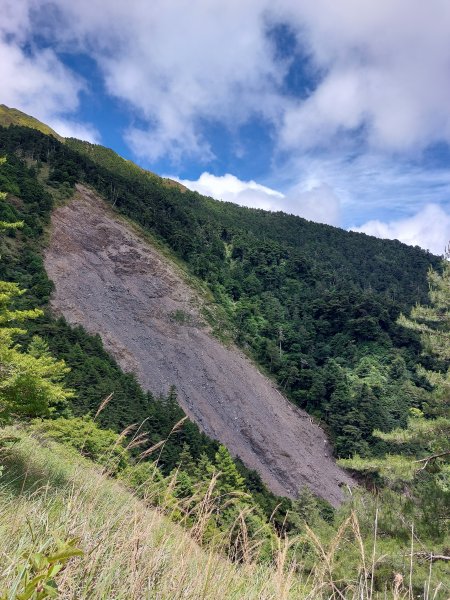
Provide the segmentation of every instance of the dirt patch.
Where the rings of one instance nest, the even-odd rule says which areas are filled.
[[[45,258],[46,269],[56,288],[52,301],[53,310],[64,315],[68,322],[82,325],[90,332],[100,334],[107,349],[124,369],[135,373],[143,387],[156,394],[167,392],[171,383],[176,386],[181,406],[193,421],[210,436],[222,442],[250,468],[256,469],[273,493],[294,497],[303,485],[336,506],[343,500],[342,484],[353,484],[351,479],[331,458],[332,451],[323,431],[312,422],[308,414],[296,408],[284,398],[270,381],[235,347],[227,348],[211,335],[198,313],[199,299],[165,257],[138,237],[129,227],[115,217],[102,200],[80,184],[75,197],[69,204],[54,211],[50,241]]]

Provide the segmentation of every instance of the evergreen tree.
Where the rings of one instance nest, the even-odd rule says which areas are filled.
[[[189,475],[193,475],[195,473],[196,465],[191,453],[189,445],[185,442],[182,447],[182,450],[179,457],[179,463],[181,470]]]
[[[439,360],[442,367],[439,371],[433,371],[423,368],[419,368],[419,373],[426,378],[434,388],[434,406],[428,407],[430,415],[441,416],[448,416],[450,399],[450,263],[450,255],[448,251],[442,266],[442,274],[430,268],[428,276],[430,306],[418,305],[412,309],[410,319],[401,314],[399,323],[409,329],[419,333],[423,349],[423,353],[434,356]]]
[[[448,410],[450,394],[450,262],[444,261],[441,274],[434,270],[429,271],[430,294],[430,306],[417,305],[411,312],[410,317],[401,316],[398,322],[406,328],[419,332],[425,355],[434,355],[443,367],[440,371],[431,371],[420,367],[419,371],[433,387],[432,400],[427,406],[428,419],[420,409],[413,408],[406,429],[396,429],[387,433],[375,431],[375,436],[392,445],[406,449],[404,454],[389,455],[383,458],[373,458],[362,460],[358,457],[341,461],[344,466],[366,473],[376,474],[392,487],[404,491],[406,485],[410,497],[416,499],[415,506],[420,506],[423,518],[427,520],[435,531],[442,532],[448,517],[448,506],[450,502],[450,419]]]
[[[320,520],[320,515],[317,500],[310,490],[307,486],[303,486],[299,493],[298,498],[292,502],[292,512],[289,517],[292,524],[296,525],[297,529],[301,531],[304,527],[304,523],[307,523],[311,528]]]
[[[209,482],[214,472],[214,467],[212,463],[208,457],[206,453],[202,453],[199,458],[195,471],[194,475],[196,480],[205,482]]]
[[[217,486],[219,491],[223,494],[228,494],[230,493],[244,491],[244,479],[240,474],[230,454],[224,445],[220,445],[215,457],[215,465],[219,473],[218,483]]]
[[[23,351],[15,341],[19,335],[23,335],[27,332],[18,325],[28,320],[42,316],[42,311],[38,309],[18,310],[12,306],[25,292],[16,283],[0,281],[0,422],[4,423],[18,417],[48,416],[64,408],[67,400],[72,396],[72,392],[64,388],[63,379],[68,370],[63,361],[58,361],[51,356],[44,341],[37,336],[33,337],[27,351]],[[13,230],[23,226],[21,222],[9,223],[0,221],[0,231]],[[5,199],[5,194],[0,192],[0,200]],[[4,157],[0,162],[0,166],[5,163]]]

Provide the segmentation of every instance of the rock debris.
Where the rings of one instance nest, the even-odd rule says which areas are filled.
[[[172,264],[113,213],[104,201],[84,186],[78,185],[75,197],[66,205],[58,208],[53,212],[50,242],[45,255],[45,267],[55,286],[52,302],[53,311],[63,315],[69,323],[83,325],[90,333],[99,333],[105,346],[125,371],[134,372],[143,387],[156,395],[167,393],[171,383],[176,386],[180,403],[186,413],[207,434],[223,443],[250,468],[255,469],[274,493],[293,497],[304,485],[337,507],[345,497],[342,488],[353,484],[352,478],[331,459],[332,450],[322,431],[305,412],[294,407],[256,367],[235,347],[225,347],[211,333],[198,312],[201,301]],[[181,321],[172,316],[185,315]]]

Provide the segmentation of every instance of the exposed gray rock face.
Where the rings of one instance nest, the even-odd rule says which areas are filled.
[[[166,393],[172,383],[176,386],[180,403],[187,414],[206,433],[224,444],[250,468],[256,469],[273,493],[294,497],[303,485],[336,506],[345,498],[341,487],[354,484],[349,475],[337,466],[331,456],[332,451],[324,433],[305,412],[296,408],[282,396],[273,384],[235,347],[224,347],[210,332],[199,314],[200,299],[184,280],[179,270],[111,211],[101,199],[80,184],[74,199],[67,205],[56,209],[53,214],[50,241],[45,258],[46,269],[56,288],[52,301],[53,309],[73,324],[83,325],[89,332],[100,334],[107,350],[113,355],[124,370],[135,372],[142,386],[155,394]]]

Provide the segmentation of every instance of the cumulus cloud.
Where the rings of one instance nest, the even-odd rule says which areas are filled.
[[[45,122],[60,135],[67,138],[71,137],[87,141],[96,144],[100,143],[101,139],[100,134],[95,126],[67,119],[55,118],[51,117]]]
[[[7,0],[6,6],[2,7],[2,18],[0,22],[0,79],[2,83],[0,93],[0,102],[28,113],[53,127],[59,133],[64,136],[75,134],[83,139],[99,140],[98,131],[91,125],[78,122],[67,116],[74,113],[78,109],[80,92],[87,90],[85,82],[63,65],[54,50],[50,48],[36,48],[30,41],[27,35],[31,26],[29,15],[31,4],[23,1],[12,3]]]
[[[310,177],[304,169],[305,160],[316,159],[312,184],[283,188],[284,198],[248,186],[233,195],[225,188],[210,193],[252,206],[279,209],[335,224],[341,223],[341,205],[352,214],[353,222],[362,223],[362,205],[377,206],[381,211],[396,203],[397,217],[402,203],[409,202],[417,212],[425,202],[440,202],[439,195],[450,190],[441,173],[430,173],[439,180],[430,180],[428,199],[425,177],[407,178],[407,168],[398,179],[389,167],[391,159],[416,159],[424,149],[437,142],[450,142],[450,69],[450,3],[440,0],[382,0],[361,3],[354,0],[280,0],[275,3],[265,0],[198,0],[188,3],[177,0],[110,0],[106,12],[104,0],[3,0],[0,27],[0,76],[3,84],[1,101],[35,115],[58,128],[95,141],[99,135],[88,125],[75,123],[79,99],[87,85],[64,66],[59,56],[72,53],[86,54],[95,62],[107,94],[119,100],[129,119],[124,138],[136,156],[150,162],[170,156],[176,165],[188,158],[208,162],[216,158],[204,124],[224,126],[234,133],[254,119],[267,125],[279,152],[273,164],[292,156],[284,181],[293,182]],[[273,30],[282,24],[292,37],[289,54],[277,51]],[[295,64],[305,67],[298,77],[305,79],[301,95],[286,83]],[[347,161],[347,155],[378,158],[366,169],[363,162]],[[332,154],[346,157],[333,163],[329,159]],[[234,146],[240,149],[239,140],[233,139]]]
[[[314,0],[280,0],[275,4],[267,0],[227,1],[198,0],[188,3],[171,0],[135,0],[125,3],[121,0],[110,0],[106,12],[103,0],[63,0],[44,2],[37,0],[5,0],[2,10],[2,32],[19,47],[37,33],[59,51],[87,53],[96,61],[108,92],[126,103],[138,120],[126,131],[126,138],[137,155],[153,160],[170,154],[176,159],[188,154],[208,161],[213,156],[203,130],[205,122],[219,122],[233,130],[257,115],[273,127],[280,146],[292,150],[330,146],[349,134],[371,147],[391,151],[415,151],[439,140],[450,141],[450,114],[446,103],[450,93],[450,47],[448,40],[450,29],[450,3],[437,0],[380,0],[373,2]],[[307,94],[299,98],[286,92],[283,83],[294,58],[301,56],[308,64]],[[296,40],[290,57],[277,52],[269,32],[280,23],[286,25]],[[77,92],[66,73],[62,74],[60,64],[46,88],[50,96],[57,95],[62,80],[74,98]],[[43,72],[48,78],[52,71],[44,67]]]
[[[409,245],[417,245],[438,255],[442,255],[450,239],[450,213],[445,212],[442,207],[435,204],[429,204],[412,216],[397,220],[388,222],[382,222],[378,220],[373,220],[366,223],[359,227],[352,227],[351,230],[361,232],[381,238],[390,239],[396,239]]]
[[[72,111],[76,109],[78,104],[78,94],[83,88],[83,83],[69,72],[59,61],[52,50],[46,49],[32,55],[28,55],[16,45],[2,40],[0,44],[0,65],[1,95],[2,103],[31,113],[42,120],[62,111]]]
[[[252,181],[243,181],[233,175],[229,174],[222,176],[216,176],[207,172],[203,172],[197,180],[178,179],[181,183],[192,190],[213,198],[234,203],[253,208],[262,208],[266,210],[281,210],[281,200],[285,197],[282,193],[265,186]]]
[[[425,4],[417,0],[384,0],[361,3],[350,0],[334,3],[327,0],[316,0],[287,8],[291,23],[295,23],[301,43],[315,70],[321,74],[317,85],[306,100],[295,103],[284,112],[284,125],[281,131],[281,142],[290,147],[311,147],[333,145],[345,132],[357,132],[370,147],[393,151],[416,151],[438,140],[450,141],[450,115],[446,105],[450,90],[450,47],[447,42],[450,30],[450,5],[445,2],[434,1]]]
[[[127,3],[117,0],[110,0],[107,12],[101,0],[61,0],[57,3],[45,3],[40,10],[35,6],[34,18],[39,19],[39,13],[46,12],[54,27],[43,31],[58,49],[89,53],[97,62],[108,93],[126,103],[136,117],[138,124],[131,124],[125,136],[136,154],[154,160],[164,155],[179,157],[186,154],[208,160],[212,156],[209,146],[202,133],[203,122],[220,122],[233,129],[255,114],[273,120],[279,112],[277,88],[286,72],[282,62],[274,60],[272,45],[266,34],[265,6],[257,0],[242,3],[235,0],[226,3],[201,0],[191,3],[156,0],[150,3],[142,0]]]
[[[281,211],[300,216],[313,221],[335,225],[340,223],[340,201],[330,187],[318,182],[311,182],[293,187],[285,194],[263,185],[259,184],[254,181],[244,181],[231,174],[227,174],[223,176],[216,176],[205,172],[196,180],[177,179],[184,185],[190,189],[219,200],[228,201],[244,206],[274,211]]]

